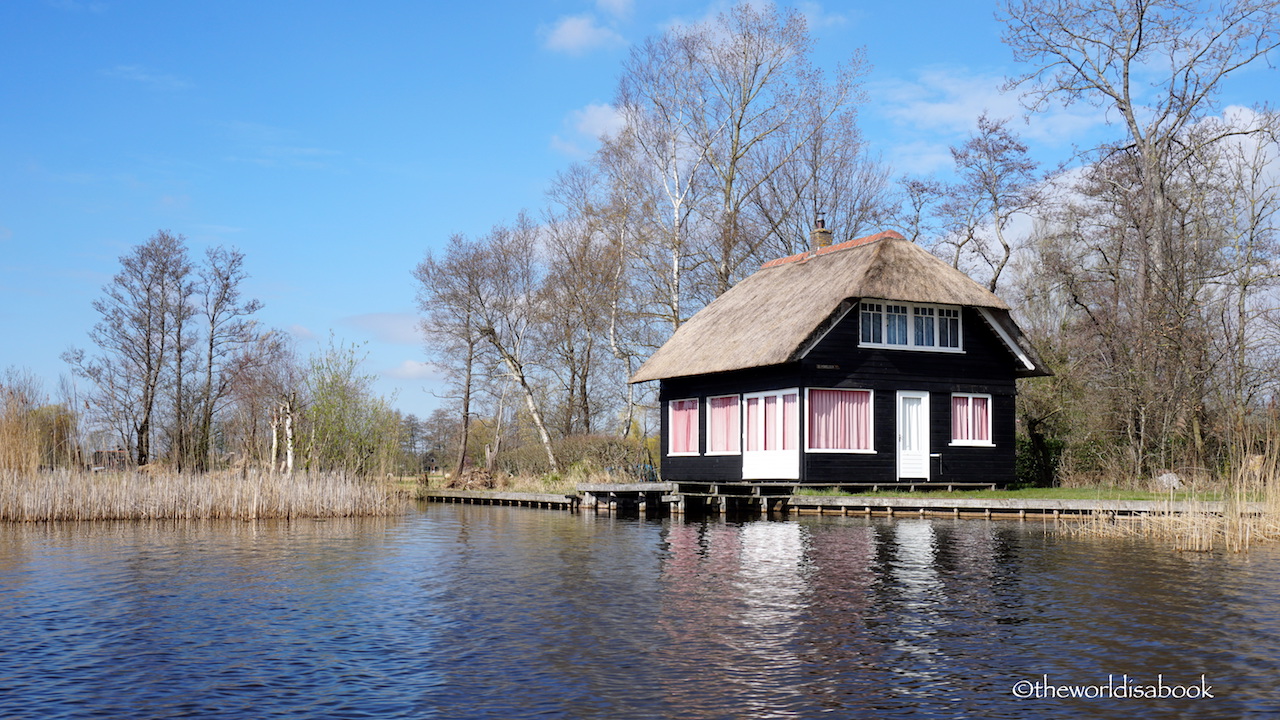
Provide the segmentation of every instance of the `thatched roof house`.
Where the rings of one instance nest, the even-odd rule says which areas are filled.
[[[664,475],[672,479],[793,479],[853,482],[853,478],[915,480],[960,474],[1012,476],[1015,378],[1049,374],[1010,316],[1009,306],[978,283],[895,232],[883,233],[771,261],[698,312],[640,367],[630,382],[662,381]]]
[[[768,262],[696,314],[638,369],[631,383],[775,365],[796,361],[817,335],[821,335],[844,304],[863,298],[984,308],[1006,334],[1020,360],[1019,376],[1047,374],[1037,355],[1009,317],[1009,306],[975,281],[896,232],[886,232]]]

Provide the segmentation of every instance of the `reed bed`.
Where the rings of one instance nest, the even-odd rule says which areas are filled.
[[[323,518],[394,515],[405,512],[405,499],[382,483],[370,479],[334,474],[304,474],[282,475],[263,472],[199,474],[163,472],[94,473],[65,471],[37,472],[0,471],[0,522],[184,519],[214,519]]]
[[[1172,546],[1176,551],[1209,552],[1220,549],[1236,553],[1245,552],[1255,543],[1280,541],[1280,473],[1275,456],[1256,456],[1232,473],[1222,484],[1223,488],[1210,493],[1192,492],[1184,499],[1174,499],[1172,492],[1157,511],[1143,516],[1118,517],[1113,514],[1099,514],[1082,521],[1066,520],[1066,531],[1071,534],[1093,537],[1144,537]],[[1206,494],[1223,499],[1205,499]]]

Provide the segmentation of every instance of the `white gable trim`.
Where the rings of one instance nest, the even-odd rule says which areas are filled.
[[[1027,370],[1036,370],[1036,365],[1009,334],[1000,323],[996,321],[989,309],[981,307],[975,307],[985,321],[996,333]]]

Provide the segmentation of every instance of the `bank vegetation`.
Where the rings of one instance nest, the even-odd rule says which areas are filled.
[[[214,519],[241,520],[343,517],[398,514],[404,512],[406,499],[385,483],[375,483],[356,476],[331,473],[274,474],[260,471],[247,472],[181,473],[161,471],[91,473],[66,470],[25,473],[0,470],[0,522],[127,520],[160,520]]]

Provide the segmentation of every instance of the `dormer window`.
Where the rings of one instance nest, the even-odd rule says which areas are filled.
[[[945,351],[961,351],[960,309],[955,307],[907,303],[894,303],[872,300],[860,302],[861,346],[903,349]]]

